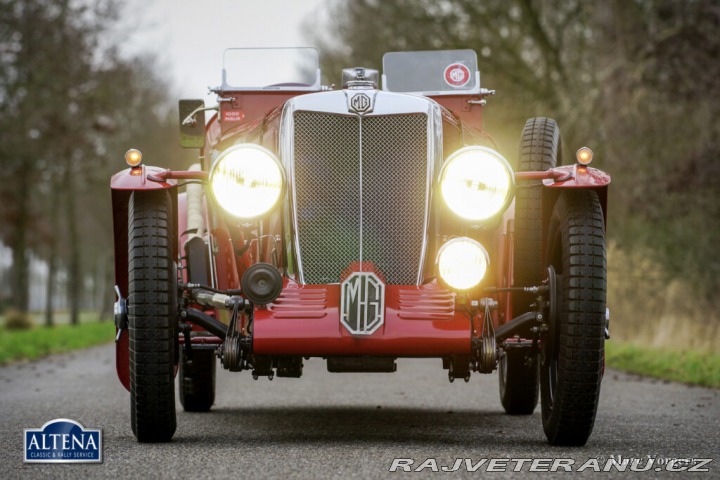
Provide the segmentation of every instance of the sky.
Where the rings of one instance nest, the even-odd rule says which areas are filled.
[[[302,23],[317,21],[320,25],[324,10],[333,0],[128,0],[122,15],[122,26],[128,33],[123,45],[123,51],[125,55],[154,54],[162,77],[166,78],[173,94],[180,98],[204,98],[207,104],[214,103],[215,95],[207,93],[207,88],[218,86],[221,82],[222,59],[224,50],[231,47],[270,47],[311,46],[301,32]]]

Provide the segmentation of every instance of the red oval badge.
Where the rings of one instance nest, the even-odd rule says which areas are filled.
[[[449,86],[457,88],[467,85],[470,80],[471,73],[468,67],[460,63],[454,63],[447,66],[444,71],[444,80]]]

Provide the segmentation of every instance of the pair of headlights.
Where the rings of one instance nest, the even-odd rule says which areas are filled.
[[[440,188],[442,196],[449,209],[465,220],[481,222],[496,216],[507,208],[513,193],[513,174],[506,160],[496,152],[486,147],[466,147],[456,152],[447,159],[440,175]],[[266,214],[277,204],[284,186],[283,170],[275,156],[264,148],[254,144],[241,144],[226,150],[214,165],[209,179],[213,196],[220,206],[232,215],[244,220],[250,220]]]
[[[486,147],[465,147],[452,154],[445,163],[440,173],[439,184],[442,197],[450,210],[463,219],[470,222],[483,222],[495,217],[506,209],[513,197],[514,175],[507,161],[498,153]],[[280,199],[285,183],[283,170],[275,156],[269,150],[254,144],[241,144],[226,150],[214,164],[210,176],[210,189],[217,203],[230,214],[242,220],[250,220],[264,215],[271,211]],[[448,242],[439,250],[437,260],[439,275],[448,285],[457,290],[467,290],[478,285],[486,273],[489,261],[487,252],[480,243],[468,238],[457,238]]]

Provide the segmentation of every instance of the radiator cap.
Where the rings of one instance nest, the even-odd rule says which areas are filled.
[[[342,84],[343,88],[376,89],[378,85],[379,74],[379,70],[361,67],[354,67],[352,68],[345,68],[342,72]]]

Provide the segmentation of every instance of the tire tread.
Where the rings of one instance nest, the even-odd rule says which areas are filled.
[[[514,246],[514,286],[534,286],[544,279],[544,261],[542,249],[542,203],[541,180],[526,181],[516,191],[515,205]],[[561,137],[559,128],[555,120],[543,116],[527,119],[522,134],[518,171],[545,171],[558,165],[561,160]],[[529,302],[525,296],[516,294],[513,311],[517,316]]]
[[[128,221],[129,292],[128,296],[131,396],[131,422],[133,431],[139,442],[158,442],[169,441],[174,434],[176,427],[174,381],[174,369],[177,338],[175,321],[175,271],[172,256],[172,233],[169,215],[171,208],[169,194],[165,191],[152,192],[134,192],[130,195]]]
[[[596,193],[588,190],[564,191],[560,196],[553,212],[550,233],[559,228],[563,247],[562,264],[565,269],[562,274],[559,345],[557,365],[557,384],[554,402],[551,406],[543,390],[543,424],[548,441],[553,445],[584,446],[592,432],[596,414],[604,365],[604,318],[606,302],[606,254],[602,208]]]

